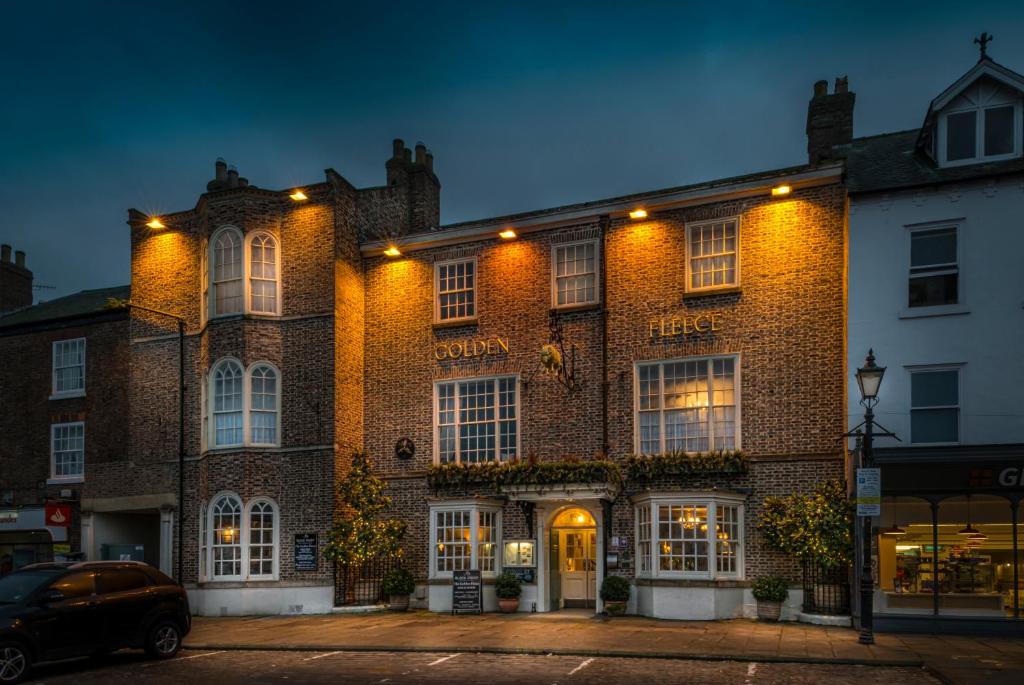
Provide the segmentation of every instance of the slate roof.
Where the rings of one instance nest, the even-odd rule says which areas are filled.
[[[916,147],[920,129],[854,139],[846,149],[841,151],[846,159],[847,186],[850,194],[873,192],[934,185],[1024,172],[1024,159],[1017,159],[941,168]]]
[[[106,288],[86,290],[11,312],[5,315],[0,315],[0,329],[44,322],[57,319],[62,319],[99,313],[109,309],[107,303],[110,298],[125,300],[130,296],[130,286],[118,286]]]

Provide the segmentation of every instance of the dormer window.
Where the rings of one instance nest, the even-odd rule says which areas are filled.
[[[965,90],[948,105],[939,117],[938,158],[943,167],[1009,159],[1021,157],[1021,94],[984,77]]]

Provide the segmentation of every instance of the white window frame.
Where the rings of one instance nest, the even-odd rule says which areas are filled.
[[[277,503],[269,497],[255,497],[244,506],[244,518],[243,522],[244,540],[242,555],[243,559],[243,574],[247,580],[264,580],[275,581],[279,578],[280,556],[280,513]],[[256,505],[269,505],[273,518],[272,545],[272,572],[268,574],[251,574],[251,563],[252,543],[250,539],[251,533],[251,512]]]
[[[907,286],[906,296],[903,302],[903,307],[907,314],[961,310],[966,304],[964,287],[963,256],[964,219],[955,219],[946,221],[931,222],[906,226],[907,232],[906,244]],[[915,267],[919,269],[928,269],[914,273],[912,263],[912,255],[914,234],[935,231],[945,229],[954,229],[956,237],[956,260],[955,264],[930,267]],[[911,307],[909,301],[909,292],[910,280],[916,276],[942,275],[949,273],[957,273],[957,302],[949,304],[923,305]]]
[[[219,227],[204,244],[201,265],[203,271],[202,282],[200,287],[203,304],[201,314],[204,322],[213,319],[243,315],[259,317],[280,317],[282,313],[282,305],[281,238],[277,232],[263,229],[245,232],[232,224]],[[240,242],[242,255],[241,294],[243,300],[240,312],[218,313],[216,306],[216,284],[213,273],[216,263],[216,243],[219,237],[228,232],[234,233]],[[251,254],[252,244],[255,238],[264,236],[272,239],[275,245],[274,256],[275,279],[261,279],[276,282],[274,308],[273,312],[254,311],[252,307],[252,263]]]
[[[943,167],[951,167],[1020,158],[1024,149],[1022,139],[1022,103],[1019,97],[1014,101],[1008,102],[981,104],[971,107],[960,107],[944,111],[938,118],[937,133],[937,141],[939,165]],[[1013,106],[1013,152],[988,156],[984,155],[985,110]],[[947,156],[947,146],[948,116],[965,113],[975,111],[975,156],[963,159],[948,161]]]
[[[209,551],[209,533],[208,502],[202,501],[200,507],[199,563],[198,568],[197,578],[199,582],[204,582],[208,580],[210,572],[208,565],[210,560]]]
[[[684,280],[685,293],[709,293],[722,290],[733,290],[741,286],[741,232],[742,224],[739,216],[730,216],[707,220],[686,222],[684,228],[685,245],[684,250],[685,255]],[[735,258],[735,282],[716,285],[693,287],[692,282],[693,271],[691,261],[705,257],[696,257],[691,254],[691,231],[713,224],[735,222],[735,246],[734,250]]]
[[[494,571],[481,571],[481,576],[485,578],[495,577],[501,573],[503,560],[501,552],[502,530],[502,504],[498,501],[474,499],[461,499],[457,500],[447,500],[442,503],[431,503],[428,509],[429,515],[429,578],[452,578],[453,571],[437,571],[437,513],[461,512],[470,512],[470,569],[479,569],[479,525],[481,512],[491,513],[495,515],[494,538]]]
[[[640,539],[641,509],[648,508],[650,515],[650,556],[647,562],[649,569],[641,571],[642,563],[638,557],[636,566],[638,577],[645,578],[701,579],[708,580],[741,580],[745,578],[745,498],[740,495],[731,495],[723,493],[681,492],[653,494],[634,499],[634,521],[636,540]],[[708,546],[708,571],[673,571],[660,569],[660,549],[662,541],[659,532],[659,510],[660,506],[707,506],[708,526],[706,541]],[[733,543],[737,545],[736,556],[736,572],[718,572],[718,548],[715,527],[718,522],[718,507],[736,507],[737,514],[738,539]]]
[[[454,325],[473,322],[478,319],[480,303],[479,299],[480,287],[478,261],[475,256],[464,258],[454,259],[435,262],[434,267],[434,293],[433,297],[434,323],[440,325]],[[456,265],[461,263],[472,263],[473,267],[473,315],[446,319],[441,318],[440,288],[441,268]]]
[[[955,364],[916,365],[905,367],[907,371],[907,405],[908,409],[907,420],[908,443],[917,446],[943,446],[964,444],[965,440],[964,432],[964,375],[963,370],[966,364],[959,363]],[[939,405],[923,407],[915,407],[913,403],[913,375],[917,373],[944,372],[942,371],[955,371],[957,375],[957,386],[958,396],[956,405]],[[957,432],[958,440],[949,442],[918,442],[913,440],[912,417],[915,409],[927,410],[932,409],[953,409],[957,409]]]
[[[672,364],[682,362],[704,362],[710,364],[715,360],[732,359],[734,364],[733,373],[734,377],[735,421],[733,452],[742,449],[742,400],[741,353],[726,354],[656,360],[634,361],[633,415],[634,431],[634,454],[642,454],[640,410],[640,367],[644,366]],[[664,371],[659,369],[659,435],[660,453],[666,453],[664,416],[666,409],[664,405]],[[708,378],[709,388],[708,451],[717,451],[714,445],[713,390],[713,374],[709,373]]]
[[[568,310],[589,307],[600,304],[601,300],[601,241],[595,239],[558,243],[552,243],[551,248],[551,305],[553,309]],[[576,247],[594,245],[594,299],[589,301],[567,304],[558,304],[558,279],[557,272],[558,258],[558,250]]]
[[[87,341],[85,337],[80,337],[53,341],[51,347],[51,392],[50,399],[61,399],[75,397],[81,397],[86,395]],[[82,388],[70,390],[57,390],[57,370],[58,349],[62,346],[70,344],[81,344],[82,352]]]
[[[279,367],[271,362],[262,360],[253,362],[246,367],[238,358],[229,356],[217,360],[206,374],[202,396],[203,407],[202,446],[204,450],[234,450],[251,447],[268,448],[280,448],[282,439],[282,373]],[[242,371],[242,441],[237,443],[218,445],[216,440],[215,401],[216,397],[215,380],[216,371],[222,366],[230,363],[236,363]],[[267,443],[255,442],[252,438],[252,373],[259,368],[269,368],[276,374],[275,442]],[[266,410],[256,410],[262,412]]]
[[[246,546],[246,535],[245,531],[247,510],[242,499],[234,492],[227,491],[218,493],[210,499],[207,514],[209,518],[207,525],[208,535],[209,535],[207,548],[209,556],[207,560],[208,576],[209,581],[239,581],[244,579],[247,567],[245,550]],[[217,503],[223,498],[233,499],[238,506],[239,512],[238,540],[237,545],[219,545],[215,544],[216,534],[216,528],[213,521]],[[216,547],[239,546],[239,574],[217,575],[214,554]]]
[[[208,318],[213,319],[241,315],[245,313],[247,305],[246,284],[246,242],[243,232],[235,226],[222,226],[211,235],[208,245],[209,293]],[[217,301],[218,282],[215,277],[217,243],[220,237],[231,232],[239,242],[242,261],[240,274],[242,306],[238,311],[226,312],[220,312],[217,307]],[[229,281],[222,281],[222,283],[232,282],[236,279]]]
[[[432,419],[433,429],[433,464],[441,464],[440,455],[439,391],[441,386],[451,384],[455,385],[455,414],[456,420],[454,424],[456,430],[455,441],[455,460],[446,463],[456,464],[462,463],[461,450],[461,441],[459,435],[459,406],[460,394],[459,387],[460,383],[493,381],[495,385],[495,414],[496,434],[495,459],[488,461],[499,463],[513,458],[501,459],[500,402],[500,381],[509,379],[515,383],[516,400],[515,405],[516,436],[515,457],[519,456],[523,442],[523,426],[521,406],[522,385],[518,374],[460,378],[435,381],[433,385]],[[484,461],[467,463],[490,463]]]
[[[84,421],[75,421],[73,422],[64,422],[52,423],[50,426],[50,476],[47,482],[48,484],[81,483],[85,482],[85,425]],[[56,472],[56,434],[59,429],[72,427],[80,428],[82,433],[82,471],[78,474],[58,476]]]
[[[281,312],[281,247],[279,238],[275,233],[264,230],[257,230],[246,234],[244,242],[245,288],[245,295],[246,299],[245,312],[256,316],[280,316]],[[272,240],[274,245],[274,270],[275,278],[269,279],[262,277],[257,278],[253,275],[252,262],[252,245],[256,238],[268,238]],[[274,306],[272,311],[255,311],[252,306],[253,289],[252,284],[254,280],[271,281],[275,283],[275,291]]]

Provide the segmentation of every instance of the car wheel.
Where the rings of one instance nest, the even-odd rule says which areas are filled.
[[[0,683],[6,685],[20,682],[26,678],[31,667],[31,658],[28,650],[22,643],[10,641],[0,642]]]
[[[146,642],[146,651],[151,657],[159,659],[167,659],[175,656],[181,648],[181,629],[175,621],[169,620],[159,620],[150,628]]]

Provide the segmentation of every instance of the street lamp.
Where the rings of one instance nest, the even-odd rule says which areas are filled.
[[[873,349],[869,349],[865,365],[857,370],[856,377],[861,395],[860,404],[865,407],[864,427],[861,454],[861,468],[871,468],[873,453],[874,421],[873,407],[878,403],[878,394],[885,368],[876,365]],[[873,584],[871,562],[871,543],[872,525],[870,516],[863,516],[862,531],[862,564],[860,581],[861,601],[861,614],[859,642],[863,644],[873,644]]]

